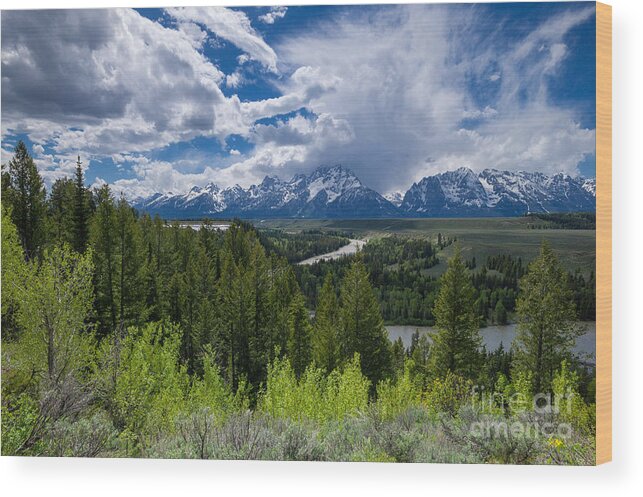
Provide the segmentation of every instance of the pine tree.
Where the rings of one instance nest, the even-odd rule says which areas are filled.
[[[118,315],[116,301],[117,269],[117,256],[118,248],[116,236],[117,228],[117,220],[114,200],[108,186],[104,185],[96,192],[97,208],[90,227],[90,241],[95,269],[94,280],[96,313],[99,321],[99,331],[104,335],[117,330],[117,319]]]
[[[503,325],[507,324],[507,312],[505,307],[501,299],[499,299],[495,307],[494,312],[494,318],[496,323]]]
[[[343,280],[341,290],[340,320],[341,330],[340,341],[343,360],[348,361],[356,353],[360,354],[362,372],[370,380],[373,387],[381,380],[389,376],[392,372],[392,363],[390,343],[383,321],[378,303],[368,278],[368,274],[363,261],[359,259],[350,266]]]
[[[45,216],[46,212],[45,195],[45,190],[42,179],[39,174],[37,168],[24,143],[20,140],[15,149],[15,154],[9,164],[9,185],[7,189],[9,203],[11,207],[12,220],[16,228],[27,258],[32,258],[38,255],[45,236]]]
[[[237,243],[233,244],[227,243],[222,250],[222,273],[219,281],[218,294],[219,299],[218,308],[220,316],[219,325],[217,332],[217,344],[221,361],[226,370],[230,385],[236,389],[242,377],[247,378],[250,366],[249,334],[254,327],[255,309],[254,287],[251,274],[246,265],[236,265],[233,254],[233,248],[240,249],[242,253],[247,254],[248,249],[242,241],[242,236],[237,232],[232,235]]]
[[[206,349],[214,345],[215,337],[215,331],[217,327],[216,302],[218,297],[216,279],[214,273],[213,263],[203,246],[199,246],[197,253],[196,265],[199,269],[197,284],[199,297],[196,307],[196,319],[194,333],[194,339],[198,344],[198,348],[199,356],[196,367],[200,373],[203,371],[203,355]]]
[[[308,311],[305,306],[305,298],[299,293],[291,302],[289,314],[289,334],[287,346],[287,352],[290,362],[295,373],[299,379],[311,362],[311,328],[308,316]]]
[[[251,291],[254,298],[254,310],[253,325],[249,332],[249,360],[248,381],[253,385],[258,385],[266,379],[267,369],[271,350],[271,328],[272,312],[269,298],[270,286],[270,276],[268,260],[263,247],[257,238],[253,237],[249,240],[252,246],[249,254],[250,260],[247,266],[249,282],[251,286]]]
[[[73,181],[69,178],[63,178],[55,181],[52,187],[48,202],[49,236],[57,246],[66,243],[73,247],[73,225],[75,185]]]
[[[449,261],[447,270],[441,278],[440,283],[440,290],[433,311],[437,332],[433,338],[430,369],[433,376],[437,378],[442,378],[449,372],[474,380],[478,371],[479,351],[483,342],[479,333],[479,321],[476,311],[476,304],[475,291],[462,258],[459,247],[456,247],[455,254]]]
[[[118,282],[117,290],[119,327],[122,333],[128,326],[141,323],[144,311],[143,300],[144,292],[144,260],[141,245],[141,238],[140,229],[133,208],[129,206],[125,198],[121,196],[116,207],[117,235],[117,242],[118,258],[117,262]]]
[[[518,332],[514,342],[514,356],[513,369],[517,372],[531,373],[534,392],[539,393],[549,391],[555,374],[563,361],[571,359],[571,351],[576,339],[582,332],[577,322],[576,310],[572,293],[567,286],[567,278],[548,242],[543,242],[539,257],[530,264],[527,273],[520,281],[521,292],[516,305],[518,324]]]
[[[336,369],[340,362],[339,325],[339,312],[336,293],[333,284],[333,278],[332,273],[328,272],[326,276],[318,298],[318,302],[315,317],[312,340],[313,358],[317,366],[322,368],[328,373]]]
[[[268,296],[270,313],[271,313],[270,326],[271,335],[269,353],[272,361],[274,354],[278,349],[282,354],[286,351],[288,335],[288,324],[290,303],[299,290],[295,274],[292,268],[285,260],[273,255],[269,261],[269,272],[270,288]]]
[[[76,251],[83,254],[87,246],[89,233],[88,228],[89,208],[87,198],[87,190],[84,184],[84,178],[80,156],[78,156],[75,179],[75,191],[73,217],[73,224],[74,228],[73,235],[73,246]]]

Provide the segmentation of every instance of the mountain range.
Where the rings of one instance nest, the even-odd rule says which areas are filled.
[[[212,182],[203,187],[195,186],[187,193],[159,193],[135,200],[134,205],[138,210],[170,219],[186,219],[208,217],[274,218],[371,218],[394,217],[461,217],[518,216],[533,212],[595,211],[595,179],[574,177],[561,173],[550,176],[540,173],[499,171],[489,168],[477,174],[467,167],[426,177],[412,185],[404,194],[397,192],[384,196],[363,184],[350,169],[340,166],[320,167],[309,175],[299,174],[287,181],[269,175],[259,184],[245,189],[237,185],[223,189]]]

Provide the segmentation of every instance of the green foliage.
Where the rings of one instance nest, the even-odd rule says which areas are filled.
[[[526,216],[534,223],[529,226],[533,229],[560,229],[583,230],[596,230],[596,213],[591,212],[587,213],[580,212],[578,213],[531,213]]]
[[[365,265],[376,296],[380,304],[382,316],[387,323],[426,325],[433,325],[432,309],[437,285],[434,277],[428,274],[429,269],[435,267],[439,262],[437,255],[438,250],[425,234],[419,237],[387,236],[370,239],[357,255],[319,262],[312,265],[299,265],[295,267],[299,284],[311,308],[319,305],[320,294],[325,278],[330,277],[336,282],[342,280],[358,256]]]
[[[8,172],[8,183],[2,194],[11,207],[12,220],[16,227],[20,241],[27,257],[32,258],[38,256],[46,235],[46,217],[45,188],[36,166],[24,143],[19,140],[14,152],[14,156],[9,163]]]
[[[357,260],[351,266],[342,282],[341,291],[340,318],[341,328],[340,341],[343,358],[348,358],[358,353],[360,357],[363,374],[375,385],[392,373],[392,360],[388,335],[384,327],[378,303],[369,281],[365,265],[361,260]]]
[[[424,400],[425,404],[430,411],[437,414],[441,413],[445,413],[451,416],[455,416],[461,407],[472,400],[473,388],[473,382],[449,371],[443,377],[434,379],[425,395]]]
[[[155,435],[174,429],[174,423],[180,413],[184,410],[189,381],[185,367],[178,364],[178,355],[180,344],[180,331],[176,326],[163,323],[145,325],[142,329],[129,328],[127,337],[122,343],[114,342],[111,348],[105,351],[114,357],[115,381],[113,396],[114,409],[117,425],[123,428],[121,436],[134,442],[133,447],[128,447],[128,453],[135,454],[148,443]]]
[[[63,246],[46,251],[41,266],[32,268],[17,285],[21,301],[15,312],[15,319],[23,334],[16,344],[13,361],[18,362],[20,367],[32,372],[37,376],[46,376],[52,379],[57,379],[71,372],[81,369],[89,363],[93,346],[92,334],[85,333],[87,328],[86,321],[91,309],[93,299],[92,276],[93,268],[91,254],[81,256],[70,251],[69,247]]]
[[[15,455],[21,453],[26,442],[37,428],[37,426],[40,422],[40,414],[37,402],[32,397],[25,393],[9,401],[3,399],[2,408],[2,455]],[[4,390],[4,379],[3,382],[3,398],[8,394]],[[40,447],[34,447],[33,451],[38,453]]]
[[[214,423],[219,424],[223,423],[231,413],[246,410],[250,407],[245,385],[241,384],[235,395],[224,381],[212,354],[208,353],[204,357],[203,366],[204,370],[202,378],[193,378],[188,395],[186,410],[186,414],[195,413],[205,409],[212,418]]]
[[[75,179],[74,190],[73,217],[73,247],[78,252],[83,253],[87,246],[89,235],[89,228],[88,224],[90,211],[88,192],[84,184],[84,178],[80,156],[78,156]]]
[[[414,365],[412,360],[407,360],[404,366],[403,373],[394,381],[390,379],[382,381],[377,387],[377,410],[380,416],[384,419],[391,419],[399,415],[408,409],[415,406],[420,406],[422,402],[422,385],[417,383],[417,379],[413,377],[412,373]]]
[[[74,221],[75,185],[73,180],[69,178],[60,178],[55,181],[52,186],[48,201],[49,236],[53,244],[61,244],[66,243],[73,247],[74,239]]]
[[[337,420],[356,415],[367,407],[368,399],[369,381],[361,374],[359,357],[357,355],[340,371],[335,369],[327,378],[322,370],[310,365],[299,380],[287,359],[275,359],[269,367],[266,388],[259,401],[259,410],[277,418],[287,418],[300,421],[307,419],[321,421],[332,419]]]
[[[111,454],[117,449],[116,440],[117,433],[108,415],[103,411],[99,411],[75,420],[64,418],[53,424],[44,442],[46,455],[57,457],[98,457]]]
[[[292,301],[289,312],[289,333],[287,345],[287,354],[297,377],[300,377],[311,361],[311,327],[309,321],[308,314],[303,296],[297,294]]]
[[[533,387],[535,392],[551,392],[551,385],[557,368],[563,361],[571,359],[571,351],[576,337],[582,333],[576,321],[577,317],[572,295],[566,284],[566,277],[557,259],[549,245],[545,241],[542,246],[540,256],[530,264],[528,274],[520,280],[521,292],[516,308],[518,319],[518,333],[514,341],[514,369],[518,372],[529,372],[533,374]]]
[[[475,312],[475,290],[472,285],[466,268],[462,260],[458,247],[454,256],[449,262],[449,267],[440,280],[440,290],[433,312],[435,316],[437,332],[433,338],[430,369],[433,376],[437,378],[443,377],[449,372],[471,379],[477,378],[479,370],[479,350],[482,344],[482,340],[479,332],[479,319]]]
[[[595,405],[587,405],[579,393],[579,380],[578,375],[575,371],[570,371],[567,361],[563,361],[552,382],[552,388],[555,401],[555,406],[558,411],[559,419],[564,422],[570,423],[573,429],[585,434],[594,435],[596,431]]]
[[[117,331],[118,313],[116,294],[118,281],[117,272],[117,254],[118,248],[116,236],[117,222],[116,211],[114,201],[108,186],[104,185],[96,192],[97,206],[90,228],[90,244],[92,248],[95,270],[94,278],[95,298],[95,307],[99,323],[99,331],[104,334]]]
[[[507,312],[502,301],[498,299],[494,312],[494,321],[499,324],[503,325],[507,324]]]
[[[10,218],[10,214],[2,204],[1,231],[2,229],[1,250],[2,270],[1,274],[2,288],[1,296],[2,302],[3,336],[7,336],[8,331],[6,326],[11,326],[11,314],[21,298],[21,290],[22,282],[26,276],[26,272],[29,268],[24,259],[24,253],[19,241],[18,233]]]
[[[504,397],[507,401],[509,412],[514,415],[532,411],[534,406],[533,376],[531,372],[525,371],[520,371],[513,374],[512,382],[506,385],[502,391]]]
[[[337,298],[333,283],[332,275],[329,273],[324,280],[319,298],[315,316],[312,338],[312,347],[313,359],[317,365],[321,367],[328,373],[335,369],[340,363],[340,346],[338,330],[338,322],[339,318]]]

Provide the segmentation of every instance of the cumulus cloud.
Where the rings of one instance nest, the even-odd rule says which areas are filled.
[[[2,17],[2,137],[24,134],[36,145],[37,162],[47,179],[53,180],[70,172],[61,166],[57,172],[51,157],[42,156],[42,146],[50,147],[59,159],[82,152],[83,156],[110,157],[122,154],[143,153],[202,136],[216,138],[222,142],[231,134],[248,136],[256,119],[270,116],[273,110],[289,112],[302,106],[306,90],[292,98],[286,95],[263,104],[256,102],[251,105],[241,102],[237,96],[225,97],[220,88],[224,84],[235,89],[244,79],[239,72],[227,76],[199,50],[208,36],[198,25],[217,30],[217,35],[231,39],[248,50],[248,57],[257,57],[273,69],[276,63],[274,52],[251,30],[243,13],[217,8],[206,10],[206,16],[199,9],[174,11],[178,21],[174,29],[165,27],[129,9],[6,11]],[[244,30],[246,38],[232,33],[233,29]],[[239,63],[244,65],[249,59],[241,55]]]
[[[314,112],[323,112],[350,123],[356,137],[342,146],[311,152],[307,157],[307,164],[341,162],[352,167],[364,182],[382,191],[405,189],[413,181],[442,170],[466,166],[479,170],[488,167],[575,173],[579,162],[594,151],[594,130],[580,128],[573,110],[551,105],[548,92],[549,76],[558,69],[565,56],[564,40],[570,29],[591,17],[593,8],[575,10],[547,21],[511,47],[497,39],[475,40],[477,46],[459,33],[468,33],[485,18],[480,13],[448,6],[404,6],[381,10],[358,19],[342,16],[312,32],[284,40],[277,48],[283,61],[294,66],[307,66],[336,81],[333,91],[311,100],[310,109]],[[500,85],[495,98],[484,107],[476,105],[469,80],[484,77],[488,83]],[[468,126],[467,119],[476,121]]]
[[[270,8],[270,11],[265,14],[258,17],[261,22],[268,24],[274,24],[277,20],[282,19],[286,15],[288,8],[284,6],[276,6]]]
[[[499,23],[486,7],[408,5],[349,9],[305,29],[282,34],[271,47],[253,27],[245,12],[217,7],[167,9],[174,23],[169,28],[127,9],[59,11],[2,12],[2,135],[28,134],[41,170],[48,180],[73,172],[74,155],[109,157],[132,176],[115,182],[115,188],[132,196],[189,189],[193,185],[213,181],[223,186],[257,183],[268,173],[286,177],[327,164],[341,163],[353,169],[366,184],[384,193],[404,189],[421,177],[457,167],[513,169],[576,173],[578,164],[595,151],[595,131],[581,126],[577,108],[554,103],[549,89],[570,56],[569,33],[594,15],[593,7],[575,7],[560,11],[531,30]],[[221,141],[222,157],[172,161],[149,159],[148,152],[203,136]],[[218,37],[241,49],[236,68],[227,76],[203,52]],[[252,68],[265,85],[277,85],[278,97],[254,100],[222,93],[221,87],[233,92],[252,83],[243,76]],[[269,26],[287,13],[276,7],[258,19]],[[225,143],[232,135],[242,137],[251,148],[236,148]]]
[[[3,135],[10,131],[29,134],[30,139],[39,143],[54,142],[58,153],[81,148],[92,152],[105,154],[149,150],[206,133],[216,133],[216,107],[225,105],[226,100],[218,86],[223,77],[222,72],[194,48],[194,38],[181,30],[167,29],[129,9],[100,10],[32,11],[6,11],[2,17],[2,85]]]

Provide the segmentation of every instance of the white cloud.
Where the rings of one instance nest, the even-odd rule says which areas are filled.
[[[273,50],[252,27],[249,19],[243,12],[222,7],[179,7],[166,9],[169,14],[177,20],[197,23],[204,26],[210,31],[220,37],[232,43],[245,52],[253,59],[259,62],[272,72],[277,72],[277,55]]]
[[[3,50],[3,135],[9,132],[25,132],[36,143],[55,142],[55,149],[59,154],[82,148],[97,155],[149,150],[198,136],[216,133],[216,107],[226,105],[226,99],[218,87],[224,74],[194,48],[194,38],[181,30],[167,29],[129,9],[104,9],[106,10],[7,12],[2,16]],[[22,52],[30,54],[28,58],[14,58],[11,54]],[[30,34],[36,23],[38,36]]]
[[[78,150],[84,157],[108,156],[125,169],[132,167],[134,178],[117,180],[114,187],[134,197],[160,191],[182,191],[211,180],[223,186],[256,183],[269,173],[286,177],[325,164],[341,163],[353,169],[366,184],[382,191],[404,190],[422,176],[464,165],[479,170],[488,167],[574,173],[580,160],[594,152],[595,131],[581,128],[575,109],[552,104],[548,86],[566,62],[568,32],[592,15],[593,7],[557,14],[510,45],[495,35],[503,29],[487,30],[480,40],[470,35],[484,20],[484,10],[435,5],[370,8],[325,21],[315,28],[281,37],[279,44],[271,48],[253,28],[244,12],[216,7],[168,9],[177,29],[166,28],[130,10],[3,12],[2,28],[2,134],[25,132],[34,143],[39,167],[49,181],[69,171]],[[171,163],[146,159],[147,152],[203,135],[223,140],[233,134],[247,138],[255,148],[246,154],[230,148],[224,157],[203,157]],[[259,62],[278,83],[282,96],[255,101],[225,96],[219,87],[239,88],[252,60]],[[200,52],[205,43],[211,41],[210,32],[242,49],[237,69],[227,76]],[[310,111],[269,124],[255,124],[258,119],[291,113],[303,107]],[[489,85],[491,96],[482,102],[471,85]],[[37,28],[38,37],[26,35]]]
[[[226,76],[226,86],[229,88],[237,88],[242,85],[244,79],[241,73],[238,70],[233,73]]]
[[[286,15],[288,8],[284,6],[274,6],[276,7],[271,7],[270,11],[267,13],[258,17],[258,19],[264,23],[269,24],[274,24],[277,20],[282,19]]]
[[[484,21],[477,11],[444,6],[402,6],[389,9],[381,9],[357,19],[343,16],[311,32],[284,40],[276,49],[285,65],[307,67],[335,81],[332,90],[311,97],[310,110],[346,121],[354,131],[354,139],[341,145],[310,151],[302,167],[311,168],[321,163],[340,162],[349,166],[369,185],[383,191],[407,188],[412,181],[448,168],[467,166],[477,170],[489,167],[575,173],[579,162],[594,151],[594,130],[581,129],[573,109],[551,105],[548,91],[549,77],[558,70],[565,56],[564,40],[569,31],[592,15],[593,8],[573,11],[545,22],[512,47],[493,39],[474,43],[460,33],[469,31],[473,25]],[[500,84],[499,98],[483,108],[476,105],[466,78],[479,73],[490,84]],[[464,118],[480,120],[474,128],[462,132]],[[490,67],[498,67],[497,71],[488,72]]]

